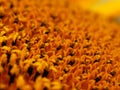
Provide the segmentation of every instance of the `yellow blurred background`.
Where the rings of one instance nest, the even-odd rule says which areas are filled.
[[[79,5],[83,7],[85,9],[93,11],[104,15],[107,16],[118,13],[120,12],[120,0],[79,0]]]

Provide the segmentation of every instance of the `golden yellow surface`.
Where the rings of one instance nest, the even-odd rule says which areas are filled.
[[[80,1],[80,6],[81,6],[86,9],[94,11],[101,14],[109,16],[110,15],[116,13],[120,11],[120,0],[87,0],[83,1]]]

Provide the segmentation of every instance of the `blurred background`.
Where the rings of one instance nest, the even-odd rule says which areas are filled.
[[[78,0],[80,6],[85,9],[90,10],[97,13],[104,15],[102,16],[108,16],[106,17],[111,16],[118,16],[119,18],[120,14],[120,0]]]

